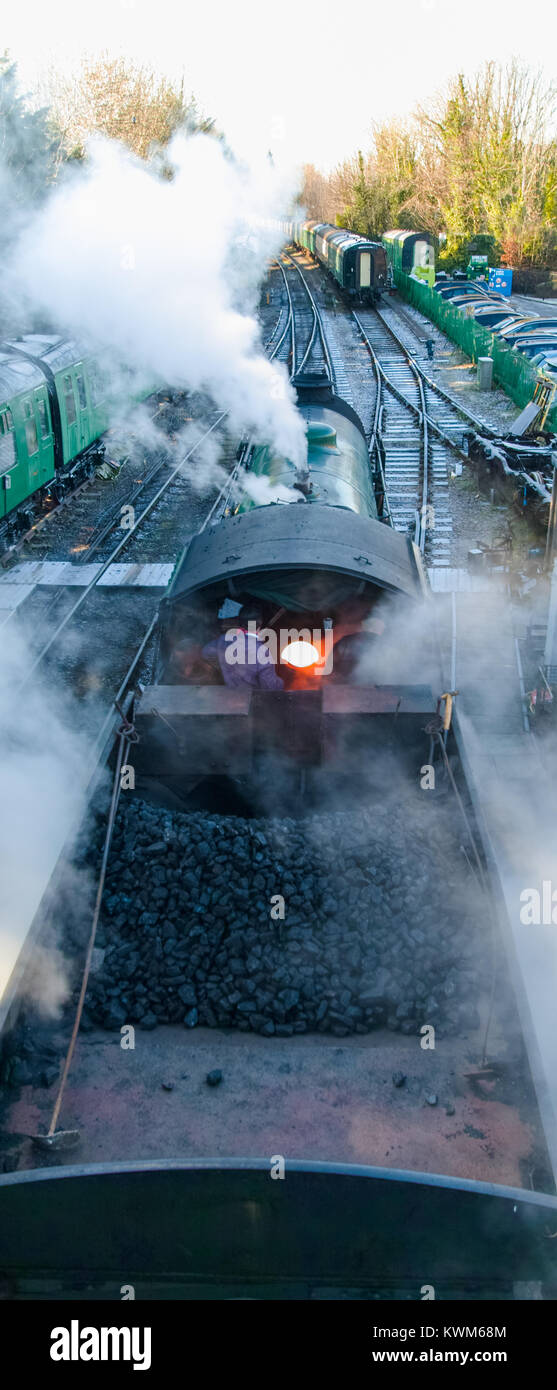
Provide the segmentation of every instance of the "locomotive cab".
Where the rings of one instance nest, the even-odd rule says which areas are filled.
[[[158,652],[153,684],[141,693],[134,716],[139,742],[133,753],[137,792],[170,805],[231,809],[264,808],[278,800],[288,809],[321,803],[332,781],[349,783],[353,797],[360,782],[379,775],[377,751],[405,745],[411,758],[424,749],[424,725],[435,709],[431,683],[424,682],[424,644],[421,637],[413,660],[410,653],[411,637],[422,626],[416,615],[427,607],[427,585],[419,552],[410,539],[378,520],[364,431],[356,414],[321,382],[297,383],[307,434],[307,487],[294,491],[292,465],[263,446],[253,452],[244,492],[233,512],[195,536],[181,558],[160,609]],[[293,497],[264,505],[264,483],[270,496]],[[260,674],[272,668],[272,679]]]

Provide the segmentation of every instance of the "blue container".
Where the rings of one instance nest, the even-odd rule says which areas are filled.
[[[494,290],[505,296],[510,297],[512,290],[512,277],[513,273],[511,268],[489,268],[488,277],[488,288]]]

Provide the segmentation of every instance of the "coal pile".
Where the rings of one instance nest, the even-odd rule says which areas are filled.
[[[255,820],[171,812],[135,800],[122,807],[116,824],[98,938],[100,965],[89,981],[85,1019],[113,1030],[131,1022],[149,1030],[159,1023],[229,1027],[282,1037],[304,1032],[365,1033],[380,1025],[413,1034],[425,1023],[441,1024],[450,1031],[477,1023],[475,1004],[485,973],[486,910],[456,846],[451,849],[459,870],[447,882],[447,816],[439,813],[445,844],[432,846],[430,815],[422,828],[408,830],[408,813],[396,806],[356,814],[325,814],[305,819]]]
[[[33,1014],[32,1020],[27,1021],[23,1010],[17,1023],[3,1038],[0,1047],[0,1086],[16,1088],[27,1083],[36,1086],[50,1087],[59,1079],[60,1069],[60,1047],[56,1044],[50,1025]]]

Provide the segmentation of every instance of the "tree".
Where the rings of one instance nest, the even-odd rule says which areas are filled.
[[[420,138],[422,171],[420,194],[422,211],[434,229],[442,227],[447,232],[447,251],[450,256],[460,244],[482,234],[491,236],[500,248],[512,250],[514,264],[540,254],[550,255],[554,234],[557,143],[546,134],[555,111],[556,95],[554,87],[545,87],[541,76],[513,61],[506,70],[489,62],[469,81],[461,74],[451,81],[447,93],[429,110],[420,109],[417,114],[417,126]]]
[[[93,133],[100,133],[126,144],[135,154],[144,159],[166,147],[175,132],[180,128],[215,133],[213,121],[200,114],[193,97],[185,98],[183,83],[177,86],[147,68],[130,64],[123,58],[112,58],[105,54],[98,58],[85,60],[76,78],[66,82],[58,73],[51,73],[48,85],[52,109],[58,129],[58,160],[83,158],[87,139]]]
[[[0,176],[2,180],[4,220],[8,207],[23,210],[42,199],[54,174],[55,143],[49,121],[49,114],[46,109],[30,110],[26,97],[18,91],[17,67],[5,53],[0,59]],[[6,232],[6,223],[3,219],[3,231]]]
[[[334,224],[336,213],[335,201],[329,179],[311,164],[304,165],[302,189],[297,202],[304,208],[309,218],[316,221]]]
[[[427,229],[446,238],[441,260],[450,267],[484,245],[492,259],[500,256],[513,265],[535,264],[549,268],[557,264],[557,142],[550,132],[556,108],[556,88],[545,84],[542,76],[514,61],[506,68],[488,62],[471,79],[457,73],[441,96],[419,109],[410,123],[390,122],[373,128],[371,150],[344,162],[327,180],[313,168],[307,207],[317,217],[324,206],[335,209],[328,219],[373,238],[393,227]]]
[[[312,217],[322,217],[375,239],[387,228],[421,225],[413,205],[416,188],[416,146],[411,130],[392,121],[374,128],[372,150],[366,155],[361,151],[353,158],[338,166],[328,180],[311,166],[307,166],[302,201]]]

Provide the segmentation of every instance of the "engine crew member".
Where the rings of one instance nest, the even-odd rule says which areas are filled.
[[[236,624],[206,645],[202,651],[202,656],[214,666],[219,667],[225,684],[230,687],[238,687],[244,684],[267,690],[283,690],[284,683],[269,659],[268,647],[260,637],[258,630],[262,624],[262,612],[258,607],[245,605],[240,611]]]

